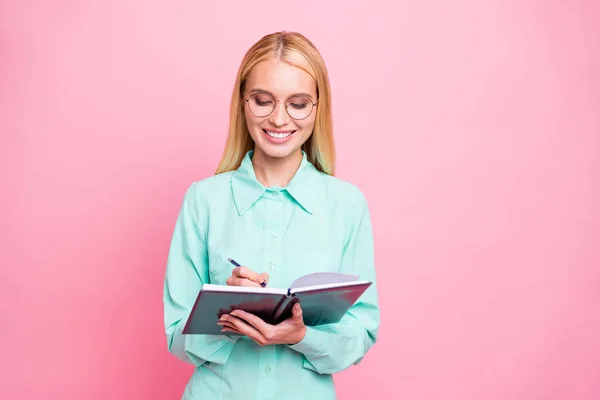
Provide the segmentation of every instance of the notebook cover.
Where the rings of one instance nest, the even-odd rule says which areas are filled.
[[[352,284],[345,287],[325,288],[300,292],[295,294],[295,298],[299,301],[302,307],[304,322],[306,326],[315,326],[339,322],[344,315],[368,288],[373,282],[367,282],[359,284]],[[292,316],[290,312],[287,316]]]

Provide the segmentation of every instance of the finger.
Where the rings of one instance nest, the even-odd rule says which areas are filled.
[[[292,312],[293,316],[301,319],[303,314],[302,307],[301,309],[300,303],[296,303],[293,307]]]
[[[222,329],[228,329],[235,332],[240,332],[235,328],[236,327],[230,324],[228,324],[223,326],[222,325]]]
[[[303,311],[301,306],[299,302],[293,306],[292,311],[292,317],[290,318],[292,323],[299,326],[303,326],[304,324],[303,315]]]
[[[227,285],[232,286],[238,286],[255,287],[259,287],[261,286],[257,283],[248,279],[231,276],[231,277],[227,278],[226,283]]]
[[[230,332],[238,334],[242,334],[240,332],[232,328],[226,328],[228,327],[221,329],[221,332]]]
[[[241,319],[231,315],[229,315],[224,318],[233,325],[233,329],[237,330],[240,334],[248,336],[261,346],[267,344],[266,338],[256,329],[251,325]]]
[[[220,321],[216,324],[221,326],[230,328],[235,329],[235,326],[230,322],[226,320],[218,320]]]
[[[239,267],[235,267],[232,271],[232,276],[240,278],[245,278],[255,282],[259,284],[266,285],[269,277],[268,274],[264,273],[259,274],[251,269],[245,266],[241,266]]]
[[[262,285],[263,285],[264,283],[265,287],[269,280],[269,274],[264,272],[260,274],[259,274],[257,278],[256,279],[257,282]]]
[[[224,333],[226,332],[230,332],[235,333],[241,335],[243,335],[244,334],[234,329],[228,328],[224,328],[220,331]],[[259,341],[251,337],[250,337],[254,342],[261,346],[264,346]]]
[[[235,267],[232,271],[232,276],[249,279],[255,281],[258,275],[258,273],[257,273],[251,269],[245,266],[241,266],[239,267]]]
[[[242,319],[248,323],[262,334],[263,336],[268,337],[273,328],[273,326],[264,322],[261,318],[254,315],[250,313],[238,309],[231,312],[232,316]]]
[[[231,321],[234,317],[229,316],[225,314],[218,320],[217,325],[221,325],[223,328],[223,329],[227,328],[232,330],[237,331],[237,330]]]

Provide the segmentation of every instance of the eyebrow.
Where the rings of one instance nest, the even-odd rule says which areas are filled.
[[[263,93],[271,95],[273,97],[277,97],[270,92],[266,90],[258,88],[255,88],[250,91],[251,94],[258,93]],[[289,96],[290,97],[291,97],[299,95],[303,95],[307,96],[313,100],[313,96],[305,92],[298,92],[300,93],[295,93]]]

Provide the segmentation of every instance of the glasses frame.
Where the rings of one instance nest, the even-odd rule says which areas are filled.
[[[255,116],[259,118],[265,118],[271,115],[276,108],[278,103],[282,102],[286,104],[284,108],[286,112],[292,119],[297,120],[303,120],[309,117],[313,112],[318,103],[318,100],[313,103],[312,98],[306,95],[294,95],[290,96],[284,100],[277,100],[274,96],[269,93],[265,92],[258,92],[252,94],[246,98],[247,97],[243,96],[244,101],[248,106],[249,111]],[[311,111],[306,117],[302,118],[296,118],[292,116],[289,112],[287,108],[287,103],[289,99],[298,96],[303,96],[310,100],[311,107]],[[251,108],[249,104],[249,99],[254,96],[262,94],[270,96],[273,100],[275,104],[272,110],[269,114],[263,116],[259,116],[254,113]]]

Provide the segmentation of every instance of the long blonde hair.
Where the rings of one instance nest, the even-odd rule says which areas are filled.
[[[320,171],[330,175],[334,175],[335,169],[335,149],[333,135],[333,126],[331,104],[331,93],[328,73],[324,62],[319,52],[312,42],[302,35],[295,32],[277,32],[265,36],[253,45],[246,53],[239,68],[233,91],[230,108],[230,121],[229,130],[225,146],[216,174],[234,170],[238,168],[247,152],[253,148],[254,144],[247,128],[244,110],[245,105],[242,96],[246,80],[252,69],[259,62],[273,58],[277,58],[289,64],[300,68],[312,76],[316,83],[318,100],[314,128],[312,133],[308,140],[303,144],[302,149],[306,152],[308,160]]]

